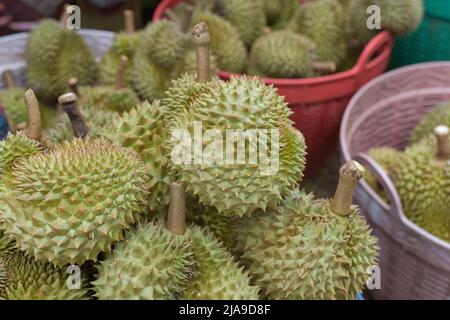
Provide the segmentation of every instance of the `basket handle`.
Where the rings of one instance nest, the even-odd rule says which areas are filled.
[[[386,172],[382,169],[380,165],[368,155],[364,153],[361,153],[355,157],[355,160],[359,162],[373,173],[377,180],[381,185],[387,196],[389,200],[388,206],[393,218],[397,220],[403,224],[403,220],[402,216],[403,212],[403,209],[400,197],[392,181]]]
[[[385,51],[393,45],[393,37],[387,31],[383,31],[370,40],[368,44],[366,45],[357,62],[356,67],[360,69],[360,72],[371,67],[372,64],[375,63],[374,59],[376,59],[381,53]]]

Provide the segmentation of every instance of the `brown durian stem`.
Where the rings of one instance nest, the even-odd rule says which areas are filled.
[[[124,22],[125,32],[128,34],[134,34],[135,32],[135,18],[134,11],[129,9],[124,11]]]
[[[28,115],[28,125],[26,131],[26,136],[31,139],[35,140],[40,141],[41,137],[41,119],[38,101],[33,90],[31,89],[27,89],[24,94],[25,104],[27,109]]]
[[[82,138],[86,137],[89,133],[89,129],[82,114],[81,114],[76,94],[71,92],[60,96],[58,99],[58,103],[67,114],[70,120],[72,127],[73,133],[75,137]]]
[[[337,63],[324,61],[325,62],[314,62],[312,63],[312,67],[315,71],[323,73],[334,73],[336,70],[336,64]]]
[[[449,160],[450,158],[450,146],[449,127],[448,127],[444,125],[440,125],[435,128],[434,132],[437,142],[437,152],[436,154],[438,159],[443,160]]]
[[[68,82],[69,86],[71,91],[76,94],[78,98],[80,98],[80,94],[78,82],[78,78],[74,77],[71,77]]]
[[[128,62],[128,57],[124,55],[121,55],[120,58],[119,64],[116,76],[115,85],[115,89],[120,90],[118,89],[122,89],[125,87],[124,82],[125,69]]]
[[[60,24],[64,27],[66,27],[67,20],[69,15],[68,16],[67,10],[70,5],[71,4],[65,4],[61,13],[60,18]]]
[[[359,181],[363,178],[365,171],[363,166],[357,162],[353,160],[351,160],[341,167],[339,174],[340,175],[338,185],[334,196],[330,203],[330,207],[331,211],[338,215],[342,216],[346,216],[350,214],[350,210],[352,203],[352,199],[355,187]]]
[[[11,70],[5,70],[2,75],[3,76],[3,80],[5,84],[6,88],[11,89],[16,87],[16,83],[15,78]]]
[[[192,36],[193,42],[196,48],[197,72],[197,82],[205,82],[209,81],[211,72],[210,67],[210,35],[206,23],[201,22],[193,27],[192,32]]]
[[[166,223],[166,227],[170,232],[174,234],[181,235],[185,233],[186,229],[185,210],[186,206],[185,199],[185,185],[177,182],[170,183],[170,198],[168,215]]]
[[[185,8],[185,11],[180,20],[180,31],[186,34],[189,30],[190,24],[191,26],[192,16],[194,11],[194,7],[189,5]]]

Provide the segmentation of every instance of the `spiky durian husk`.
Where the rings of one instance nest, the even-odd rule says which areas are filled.
[[[81,108],[81,112],[89,128],[89,136],[92,138],[98,137],[105,126],[111,123],[116,113],[110,111],[104,110],[98,110],[91,108]],[[64,114],[60,114],[55,122],[56,123],[54,127],[46,131],[46,134],[51,141],[55,143],[61,143],[65,141],[70,141],[73,137],[73,132],[71,124],[67,114],[63,113]]]
[[[113,53],[118,57],[125,55],[130,58],[132,57],[135,51],[139,44],[142,33],[138,32],[131,34],[124,32],[117,33],[113,44],[111,48],[111,52]]]
[[[196,265],[196,277],[189,282],[184,290],[183,299],[194,300],[254,300],[258,299],[258,287],[250,285],[250,276],[237,263],[231,255],[213,235],[210,231],[205,230],[197,226],[191,226],[186,233],[192,242],[192,247],[193,255]]]
[[[305,144],[302,134],[294,129],[288,119],[290,112],[283,98],[279,96],[273,87],[266,86],[256,78],[232,77],[229,82],[215,81],[204,84],[196,84],[193,77],[186,76],[175,82],[171,90],[168,94],[175,103],[171,124],[172,132],[189,133],[191,138],[195,135],[195,128],[201,122],[201,135],[210,129],[220,133],[225,140],[227,129],[242,130],[266,129],[268,156],[265,162],[260,159],[254,164],[248,161],[249,147],[246,147],[246,162],[238,165],[235,151],[233,155],[232,164],[227,164],[223,161],[212,165],[192,163],[171,159],[171,171],[182,182],[186,183],[188,192],[199,197],[201,203],[208,206],[214,206],[221,214],[242,216],[251,213],[259,208],[264,209],[274,205],[301,179],[305,161]],[[174,138],[171,142],[172,150],[185,151],[180,150],[180,141]],[[202,150],[210,145],[210,142],[202,141]],[[279,142],[275,137],[274,133],[279,135]],[[279,151],[270,155],[271,150]],[[279,158],[273,160],[278,154]]]
[[[110,251],[112,243],[123,238],[123,230],[133,223],[137,215],[147,210],[148,178],[144,165],[135,152],[118,146],[104,139],[75,139],[58,146],[49,152],[36,154],[18,161],[13,171],[4,177],[3,182],[8,190],[0,195],[0,199],[6,203],[11,210],[7,210],[3,225],[7,235],[17,241],[17,247],[41,261],[50,261],[60,266],[70,263],[82,263],[89,259],[96,261],[98,253]]]
[[[347,8],[347,15],[349,18],[349,27],[348,34],[352,37],[354,37],[361,42],[361,45],[364,45],[370,41],[380,30],[372,29],[367,28],[367,21],[370,16],[367,12],[367,8],[372,5],[377,5],[377,0],[374,1],[370,0],[349,0]]]
[[[279,207],[273,212],[255,214],[251,217],[243,219],[236,229],[237,239],[236,251],[241,255],[241,260],[248,268],[250,275],[254,276],[255,283],[261,287],[263,297],[270,299],[353,299],[364,287],[368,277],[367,268],[376,264],[376,238],[370,235],[369,227],[356,208],[352,208],[350,216],[342,217],[334,214],[328,210],[328,200],[314,200],[313,196],[297,190]]]
[[[264,7],[266,18],[267,23],[269,26],[275,23],[278,18],[280,14],[282,9],[282,5],[281,1],[265,0],[263,0]]]
[[[377,2],[381,9],[382,21],[381,20],[382,28],[388,30],[394,34],[394,35],[403,36],[413,32],[418,28],[422,21],[424,14],[424,6],[422,0],[398,0],[394,1],[388,0],[378,0]]]
[[[100,63],[98,64],[99,72],[99,83],[103,85],[111,86],[115,84],[116,77],[120,61],[120,56],[117,56],[111,52],[107,52],[101,59]],[[129,61],[125,67],[124,76],[124,81],[127,86],[132,87],[131,71],[133,62],[129,57]]]
[[[261,37],[255,42],[252,48],[250,56],[250,63],[258,75],[269,77],[282,78],[296,78],[313,76],[314,72],[311,65],[317,59],[316,48],[315,44],[308,38],[288,30],[272,32],[271,33]]]
[[[190,48],[184,55],[177,65],[175,71],[175,79],[182,75],[186,73],[191,74],[196,74],[197,70],[196,50]],[[211,77],[215,77],[214,76],[218,70],[217,61],[214,55],[210,55],[210,63]]]
[[[192,26],[200,22],[205,22],[211,37],[211,48],[212,52],[216,58],[218,66],[223,70],[224,70],[236,73],[242,73],[245,69],[247,55],[245,46],[242,40],[240,39],[239,34],[232,24],[223,18],[211,13],[198,11],[194,13],[192,20]]]
[[[125,88],[117,89],[112,86],[97,86],[93,87],[80,87],[80,94],[82,98],[82,102],[84,106],[92,108],[96,110],[105,110],[117,112],[122,113],[120,112],[129,111],[136,106],[140,102],[134,91],[129,88]]]
[[[318,61],[332,61],[339,65],[345,58],[347,49],[346,32],[343,9],[337,0],[320,0],[322,1],[309,2],[299,7],[288,27],[295,32],[306,36],[312,40],[316,45]]]
[[[406,149],[402,158],[393,166],[391,175],[402,202],[405,215],[412,221],[426,230],[440,238],[450,242],[450,208],[449,204],[450,194],[450,162],[447,160],[439,160],[436,156],[436,142],[434,136],[430,136]]]
[[[146,225],[139,225],[134,231],[127,234],[126,240],[117,244],[113,252],[107,255],[98,267],[98,279],[93,283],[96,296],[100,299],[154,300],[169,299],[175,299],[179,297],[191,275],[194,268],[193,254],[190,241],[186,236],[172,235],[160,220]]]
[[[268,25],[272,27],[275,30],[280,30],[285,28],[292,18],[295,12],[299,5],[299,0],[278,0],[274,1],[268,0],[264,0],[265,4],[265,8]]]
[[[243,42],[249,47],[250,47],[255,40],[263,33],[263,30],[266,25],[265,9],[264,0],[223,0],[219,2],[219,9],[221,13],[237,30]]]
[[[436,126],[443,125],[450,126],[450,101],[441,104],[433,108],[428,114],[424,116],[420,122],[413,131],[411,138],[410,143],[416,143],[429,135],[433,131]]]
[[[81,85],[93,84],[97,76],[97,69],[94,57],[92,53],[80,35],[73,31],[62,27],[58,22],[47,19],[39,23],[37,27],[33,29],[28,39],[26,51],[27,69],[27,78],[28,82],[35,90],[38,96],[46,101],[55,102],[58,96],[68,91],[69,87],[66,81],[71,77],[77,77]]]
[[[149,186],[151,191],[149,200],[151,210],[163,209],[168,205],[169,197],[168,151],[166,144],[168,137],[168,132],[165,120],[159,103],[153,103],[145,102],[121,116],[116,116],[110,125],[103,130],[102,135],[117,144],[136,151],[145,164],[147,172],[150,178]]]
[[[80,283],[80,288],[68,288],[68,282],[69,274],[62,269],[54,266],[49,263],[37,262],[22,252],[14,248],[14,242],[0,235],[0,299],[11,300],[78,300],[87,298],[87,291],[84,283]]]
[[[392,167],[399,163],[402,156],[401,152],[389,147],[380,147],[378,148],[374,148],[368,151],[368,155],[379,164],[384,171],[389,175],[392,169]],[[369,185],[380,197],[386,201],[388,200],[388,198],[382,187],[379,183],[376,178],[370,170],[366,170],[365,179]]]

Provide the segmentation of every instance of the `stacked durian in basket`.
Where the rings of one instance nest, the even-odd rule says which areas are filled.
[[[225,83],[214,76],[214,67],[225,60],[214,49],[214,32],[209,33],[206,17],[196,21],[192,30],[190,19],[178,25],[168,21],[151,24],[144,31],[136,32],[128,19],[126,31],[118,34],[111,49],[97,65],[88,48],[78,34],[51,20],[42,21],[30,34],[27,47],[27,83],[32,89],[18,89],[10,72],[5,74],[10,89],[1,93],[1,100],[10,116],[11,132],[0,144],[0,299],[353,299],[364,287],[377,256],[376,240],[351,200],[354,187],[364,174],[364,168],[355,161],[347,162],[335,175],[339,177],[334,197],[323,200],[305,192],[300,184],[305,166],[306,148],[302,134],[293,127],[288,106],[275,89],[252,77],[234,77]],[[257,154],[256,161],[239,158],[239,148],[249,155]],[[244,146],[237,142],[244,133]],[[236,131],[228,137],[229,129]]]

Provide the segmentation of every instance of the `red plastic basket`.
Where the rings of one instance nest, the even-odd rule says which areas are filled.
[[[382,32],[369,42],[359,58],[356,64],[351,70],[321,77],[298,79],[285,79],[261,78],[264,82],[277,88],[280,95],[283,95],[293,111],[292,119],[295,123],[297,128],[303,133],[308,147],[308,164],[305,174],[309,175],[317,169],[331,152],[335,150],[342,116],[349,101],[355,92],[367,82],[384,72],[388,65],[394,41],[393,37],[387,32]],[[158,5],[152,20],[162,19],[166,10],[173,7],[183,0],[164,0]],[[224,71],[219,71],[218,75],[222,80],[227,80],[234,74]]]

